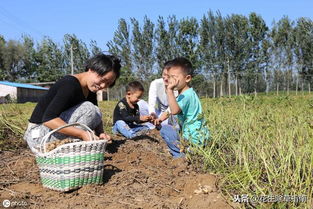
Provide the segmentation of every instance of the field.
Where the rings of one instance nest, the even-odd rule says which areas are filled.
[[[70,193],[59,193],[43,189],[40,185],[38,171],[34,159],[22,139],[23,133],[34,105],[30,103],[22,104],[8,104],[0,106],[0,136],[1,164],[0,181],[1,185],[0,200],[6,199],[25,200],[31,208],[55,208],[56,204],[61,208],[232,208],[312,208],[313,162],[313,97],[309,95],[287,96],[250,96],[244,95],[239,97],[210,99],[202,99],[202,104],[211,134],[210,144],[204,149],[192,148],[186,160],[172,160],[167,152],[164,144],[157,131],[153,131],[149,136],[135,140],[125,140],[115,135],[113,144],[109,145],[106,155],[105,181],[103,185],[87,186]],[[112,123],[112,113],[115,102],[104,102],[99,104],[103,113],[103,118],[106,131],[110,131]],[[206,185],[209,191],[200,191]]]

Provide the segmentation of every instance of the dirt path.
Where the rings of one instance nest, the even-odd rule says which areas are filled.
[[[2,152],[0,155],[0,165],[1,169],[0,176],[0,196],[1,206],[4,199],[18,202],[31,208],[110,208],[114,209],[125,208],[170,208],[223,209],[232,208],[221,195],[216,186],[216,177],[209,174],[203,174],[197,173],[190,168],[184,159],[173,160],[167,151],[165,145],[159,137],[157,132],[153,132],[147,137],[136,140],[125,140],[121,138],[115,138],[114,143],[108,145],[105,160],[105,172],[103,185],[89,185],[75,191],[66,193],[61,193],[46,189],[41,186],[39,176],[38,169],[35,163],[35,159],[32,154],[28,149],[24,149],[18,152]]]

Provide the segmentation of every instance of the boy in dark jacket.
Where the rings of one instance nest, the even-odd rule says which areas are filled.
[[[141,83],[137,81],[134,81],[129,83],[126,87],[126,94],[124,98],[119,101],[114,110],[113,121],[113,133],[115,134],[119,133],[126,137],[130,139],[145,134],[149,131],[149,127],[145,125],[141,125],[141,123],[152,121],[152,117],[149,115],[140,116],[139,107],[137,103],[140,99],[144,93],[144,89]]]

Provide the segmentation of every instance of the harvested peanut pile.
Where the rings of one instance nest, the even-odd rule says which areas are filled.
[[[218,209],[228,209],[234,207],[229,204],[218,189],[217,184],[217,176],[207,173],[197,173],[186,160],[182,159],[175,160],[169,155],[165,144],[159,135],[159,132],[155,131],[148,136],[139,138],[134,140],[125,140],[123,137],[113,136],[113,144],[108,144],[105,158],[104,181],[102,185],[87,185],[73,192],[62,193],[43,188],[40,182],[39,172],[34,157],[30,151],[26,149],[14,152],[4,152],[0,153],[0,165],[2,169],[0,171],[0,201],[6,199],[12,201],[24,201],[21,203],[26,203],[26,208],[66,209],[71,208],[75,209],[100,208],[118,209],[131,208],[159,208]]]
[[[48,152],[64,144],[71,143],[75,142],[74,141],[73,139],[68,139],[70,138],[62,140],[57,140],[50,142],[46,144],[46,151]]]

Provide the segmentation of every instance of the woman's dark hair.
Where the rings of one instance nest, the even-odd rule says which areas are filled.
[[[119,77],[120,75],[120,67],[121,69],[120,59],[113,55],[107,55],[100,53],[102,54],[98,54],[86,61],[85,69],[86,73],[90,68],[90,70],[96,72],[98,75],[102,76],[106,74],[111,71],[115,73],[116,77],[115,81],[111,84],[110,87],[113,87],[115,84],[115,82]]]

